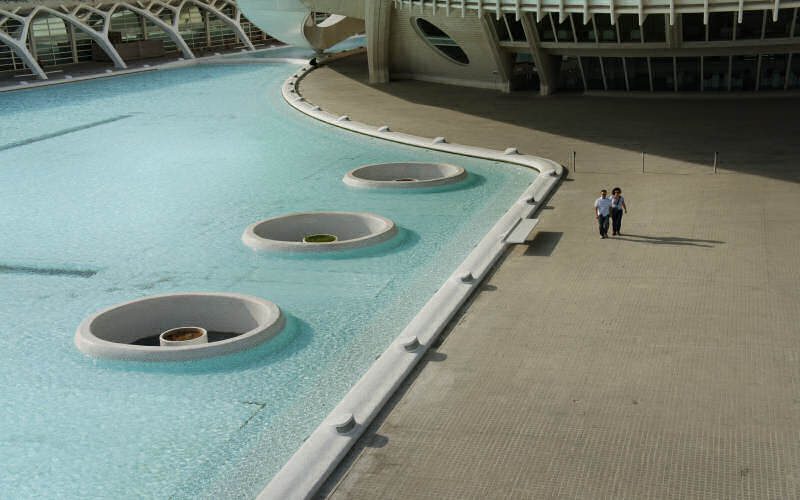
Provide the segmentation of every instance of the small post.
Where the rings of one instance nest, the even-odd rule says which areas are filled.
[[[715,174],[717,173],[718,157],[718,152],[715,151],[714,153],[713,170]]]
[[[643,152],[641,153],[642,167],[642,173],[645,173],[645,152]]]
[[[572,154],[572,166],[573,172],[576,172],[576,153],[573,149]]]

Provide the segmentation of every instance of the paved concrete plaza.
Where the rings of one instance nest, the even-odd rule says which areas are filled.
[[[299,88],[308,101],[356,120],[425,136],[445,136],[451,142],[502,149],[511,146],[567,164],[573,150],[577,152],[577,167],[556,191],[530,244],[515,246],[374,426],[323,492],[335,498],[800,498],[800,312],[800,122],[798,98],[651,98],[512,95],[416,82],[368,86],[363,56],[314,71]],[[621,186],[631,211],[623,220],[623,237],[600,240],[591,209],[601,187]],[[712,173],[713,151],[720,151],[720,172]],[[646,151],[646,173],[640,172],[642,150]]]

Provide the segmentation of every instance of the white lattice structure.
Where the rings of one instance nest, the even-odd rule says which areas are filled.
[[[140,17],[143,27],[149,22],[164,32],[184,58],[193,59],[195,55],[180,30],[181,15],[186,7],[194,7],[205,13],[203,18],[206,22],[213,17],[226,25],[246,49],[253,50],[254,46],[242,26],[243,16],[233,0],[150,0],[146,1],[107,2],[95,1],[76,3],[60,3],[56,5],[23,3],[10,3],[0,4],[0,43],[7,45],[39,79],[47,79],[47,75],[38,60],[31,38],[31,27],[35,19],[44,15],[59,18],[73,30],[87,35],[107,56],[117,68],[127,68],[126,62],[109,37],[114,14],[122,10],[130,11]]]
[[[656,13],[667,14],[671,26],[675,23],[676,15],[684,13],[704,13],[704,23],[708,23],[708,17],[711,12],[736,12],[741,23],[744,10],[773,10],[773,19],[777,20],[779,9],[796,7],[800,6],[800,0],[776,0],[772,1],[754,0],[602,0],[423,0],[393,0],[395,7],[404,6],[411,8],[417,7],[422,12],[429,8],[435,16],[437,10],[447,15],[459,15],[463,17],[469,14],[481,16],[485,13],[491,13],[497,16],[507,13],[513,13],[518,21],[523,13],[534,13],[538,19],[549,13],[557,13],[561,19],[567,13],[582,13],[586,19],[595,14],[610,14],[613,23],[619,14],[637,14],[642,24],[646,15]]]

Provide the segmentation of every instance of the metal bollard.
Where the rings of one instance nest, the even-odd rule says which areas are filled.
[[[643,152],[641,153],[642,165],[642,173],[645,173],[645,152]]]
[[[715,174],[717,173],[718,157],[718,152],[715,151],[714,153],[713,170]]]

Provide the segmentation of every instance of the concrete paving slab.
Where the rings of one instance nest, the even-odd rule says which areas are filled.
[[[301,92],[310,101],[374,126],[387,123],[396,131],[451,138],[453,142],[502,149],[511,146],[568,164],[572,150],[577,151],[578,167],[550,200],[532,241],[512,249],[444,339],[375,424],[322,494],[341,498],[800,498],[800,301],[800,172],[796,160],[800,151],[797,99],[636,99],[571,96],[544,98],[525,93],[510,95],[417,82],[367,86],[364,60],[354,57],[314,72],[301,83]],[[621,186],[631,211],[623,219],[623,236],[600,240],[591,207],[601,187]],[[722,169],[715,175],[710,168],[714,150],[721,151]],[[642,175],[640,150],[648,150],[648,167]]]

